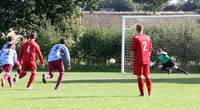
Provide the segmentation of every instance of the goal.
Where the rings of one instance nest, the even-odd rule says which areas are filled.
[[[159,16],[123,16],[122,19],[122,41],[121,62],[121,72],[131,72],[132,70],[133,65],[129,64],[131,60],[131,41],[134,34],[136,34],[135,28],[136,24],[140,24],[144,25],[144,32],[150,36],[152,40],[153,44],[153,51],[151,56],[151,60],[155,60],[156,58],[155,51],[157,48],[161,48],[165,51],[168,52],[169,55],[173,57],[173,60],[175,60],[177,64],[191,72],[200,70],[200,19],[200,15],[161,15]]]

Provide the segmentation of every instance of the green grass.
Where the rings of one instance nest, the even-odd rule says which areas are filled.
[[[32,91],[25,88],[28,78],[23,79],[18,81],[16,85],[12,88],[8,88],[7,84],[5,88],[0,88],[0,110],[196,110],[200,109],[200,74],[191,74],[187,76],[183,74],[174,74],[168,75],[164,73],[160,74],[152,74],[153,88],[153,97],[148,97],[147,95],[144,97],[138,97],[138,90],[136,77],[129,74],[111,73],[66,73],[62,86],[58,91],[54,91],[55,81],[58,75],[55,76],[53,80],[48,82],[46,85],[41,82],[41,74],[43,73],[38,73],[36,81],[34,83]]]

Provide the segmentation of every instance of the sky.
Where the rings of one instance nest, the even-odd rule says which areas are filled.
[[[181,0],[171,0],[170,3],[175,4],[179,1]],[[186,0],[185,0],[184,1],[188,1]],[[182,1],[183,1],[183,0],[182,0]]]
[[[175,4],[177,3],[177,0],[171,0],[170,3]]]

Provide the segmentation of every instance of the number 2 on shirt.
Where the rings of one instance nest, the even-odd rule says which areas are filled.
[[[143,41],[143,51],[147,51],[147,41]]]

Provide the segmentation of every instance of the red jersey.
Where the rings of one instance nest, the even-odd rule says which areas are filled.
[[[42,64],[44,64],[43,56],[42,56],[39,45],[35,42],[31,40],[27,40],[26,42],[22,44],[21,49],[20,55],[20,59],[19,61],[23,63],[26,63],[26,65],[29,61],[31,64],[35,64],[36,62],[36,53],[37,55],[38,56],[41,63]]]
[[[150,57],[152,50],[152,43],[150,37],[144,34],[139,34],[135,36],[132,39],[132,51],[134,55],[135,63],[138,64],[150,64]]]

